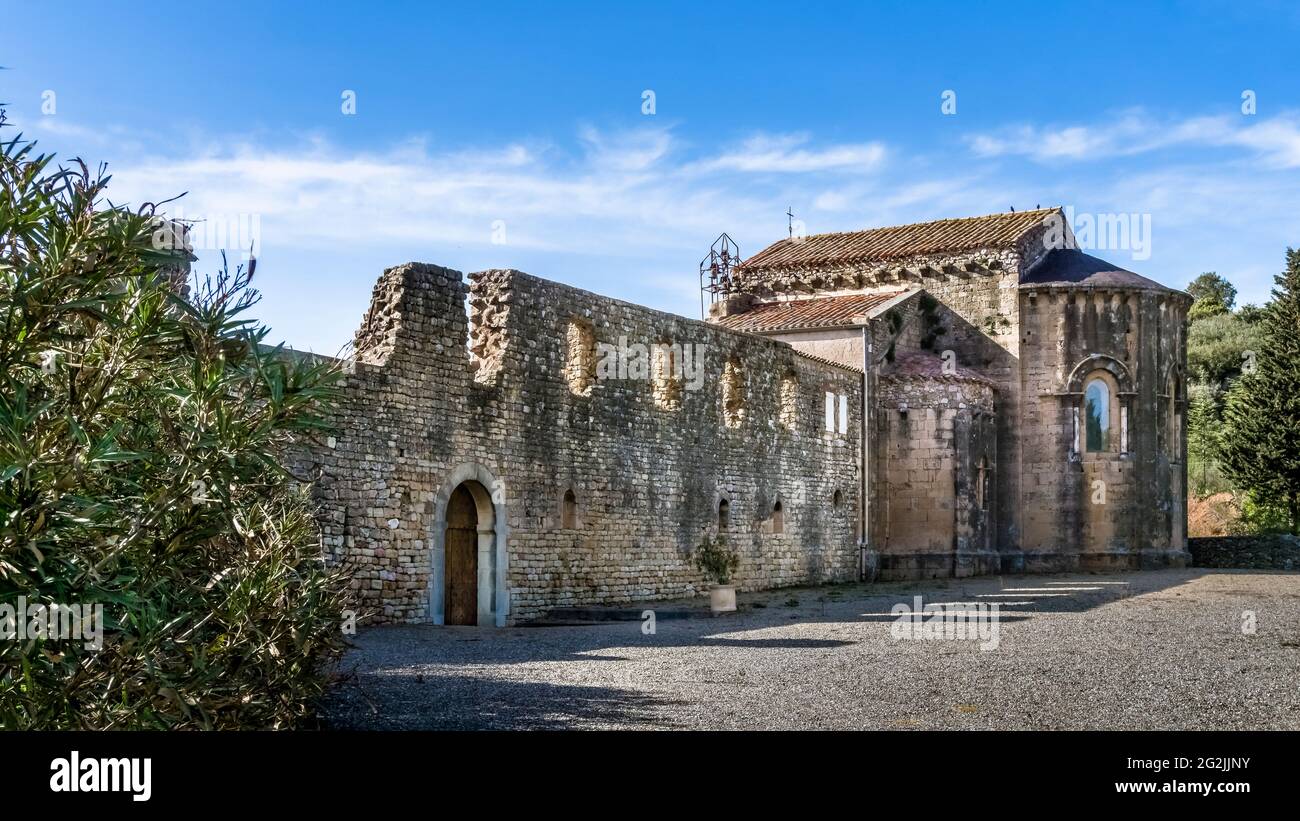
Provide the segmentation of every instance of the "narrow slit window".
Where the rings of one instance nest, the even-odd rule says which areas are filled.
[[[743,424],[746,412],[745,383],[745,375],[742,364],[738,358],[732,357],[724,366],[722,386],[722,396],[724,416],[726,427],[737,428]]]
[[[596,374],[596,347],[594,331],[590,323],[576,319],[569,321],[566,336],[566,351],[565,376],[571,392],[576,395],[590,397]]]
[[[577,525],[577,512],[576,495],[572,489],[567,489],[564,494],[562,502],[562,520],[561,525],[563,529],[576,529]]]
[[[781,380],[780,389],[780,404],[779,421],[782,428],[788,431],[796,431],[798,424],[798,414],[799,392],[798,379],[792,374],[788,374]]]

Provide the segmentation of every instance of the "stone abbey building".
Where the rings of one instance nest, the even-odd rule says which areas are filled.
[[[1190,297],[1079,251],[1060,208],[781,240],[730,270],[705,322],[663,313],[506,269],[469,274],[415,262],[384,271],[355,341],[332,438],[299,453],[300,467],[316,476],[327,556],[350,565],[360,604],[380,621],[505,625],[569,606],[692,596],[708,586],[690,558],[702,540],[723,535],[742,557],[736,581],[742,590],[837,581],[1182,565],[1185,561],[1185,329]]]

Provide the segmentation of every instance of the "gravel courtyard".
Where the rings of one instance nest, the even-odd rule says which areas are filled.
[[[591,625],[495,629],[393,626],[361,630],[327,706],[328,727],[362,729],[1300,729],[1300,574],[1191,569],[1134,573],[1004,577],[790,589],[740,596],[741,612],[720,618],[658,618],[651,636],[635,621]],[[979,640],[894,640],[890,608],[917,595],[926,602],[1001,603],[998,648],[982,651]]]

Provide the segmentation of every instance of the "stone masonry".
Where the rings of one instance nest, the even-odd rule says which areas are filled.
[[[537,617],[556,607],[641,602],[695,595],[708,586],[691,559],[703,540],[723,537],[741,556],[735,583],[743,590],[871,578],[898,579],[1008,572],[1143,568],[1186,565],[1186,315],[1190,297],[1079,251],[1059,208],[782,240],[741,263],[720,286],[707,323],[666,314],[506,269],[470,274],[413,262],[384,271],[356,338],[331,439],[296,454],[297,467],[315,474],[327,557],[350,566],[359,604],[377,621],[506,625]]]
[[[350,564],[359,603],[379,621],[441,622],[447,587],[444,537],[449,499],[458,485],[469,486],[478,507],[478,624],[503,624],[530,619],[556,607],[686,597],[707,588],[690,558],[702,539],[723,534],[742,557],[736,584],[751,589],[855,579],[860,571],[853,510],[858,506],[858,423],[828,433],[823,422],[825,394],[844,395],[847,408],[859,408],[861,372],[801,354],[783,343],[647,309],[506,269],[471,274],[468,289],[457,271],[413,262],[384,272],[356,340],[332,439],[300,455],[301,467],[318,474],[317,492],[323,505],[323,540],[330,558]],[[693,383],[671,369],[671,354],[641,375],[637,345],[669,352],[691,345],[703,372]],[[601,368],[612,351],[622,355],[628,373]]]
[[[865,564],[887,579],[983,573],[1180,566],[1188,562],[1185,501],[1186,405],[1185,380],[1187,295],[1079,251],[1062,210],[1054,208],[845,233],[794,237],[774,244],[740,264],[727,295],[712,310],[714,323],[748,329],[847,364],[866,362],[869,484]],[[1101,442],[1088,440],[1088,387],[1105,386]],[[846,317],[845,306],[870,304],[875,294],[879,305]]]

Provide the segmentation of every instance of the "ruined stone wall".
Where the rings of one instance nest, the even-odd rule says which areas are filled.
[[[689,557],[703,537],[723,531],[742,558],[736,582],[745,589],[852,579],[858,574],[854,522],[860,499],[857,474],[859,374],[800,355],[782,343],[635,306],[510,270],[472,275],[470,324],[463,309],[467,289],[456,271],[413,263],[384,272],[356,346],[359,353],[346,383],[333,438],[301,459],[302,468],[319,471],[318,493],[325,507],[324,541],[333,559],[350,561],[360,602],[382,621],[426,622],[438,614],[431,554],[454,483],[470,475],[489,485],[496,522],[478,522],[482,538],[504,537],[504,595],[490,615],[514,622],[560,606],[638,601],[692,595],[706,586]],[[702,345],[703,374],[698,384],[654,378],[607,378],[591,345]],[[825,392],[845,395],[849,416],[845,434],[823,430]],[[726,527],[719,524],[719,500],[730,505]],[[565,491],[573,492],[573,510],[565,512]],[[772,514],[780,501],[779,529]]]
[[[1186,422],[1185,403],[1180,386],[1185,368],[1185,296],[1144,289],[1097,289],[1025,286],[1021,289],[1023,392],[1023,493],[1021,501],[1025,569],[1122,568],[1185,562],[1185,484]],[[1075,430],[1075,413],[1082,419],[1083,391],[1088,374],[1107,373],[1115,389],[1111,447],[1106,452],[1088,453]]]

